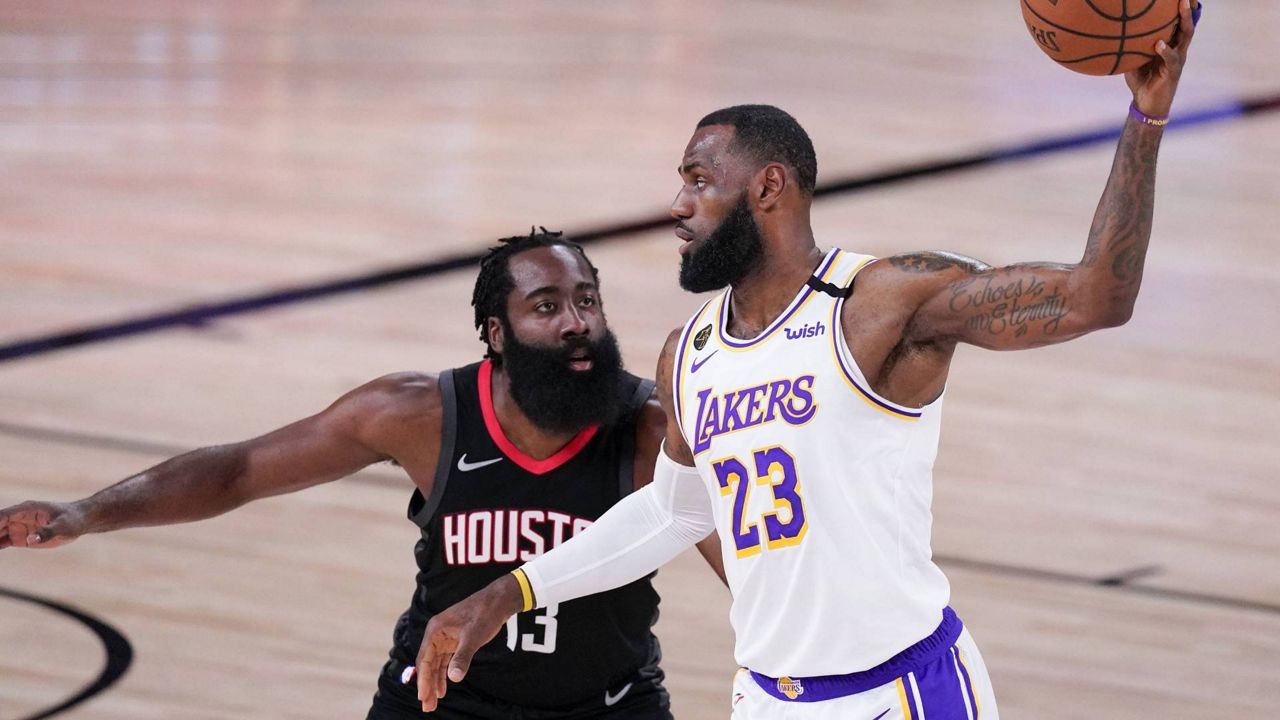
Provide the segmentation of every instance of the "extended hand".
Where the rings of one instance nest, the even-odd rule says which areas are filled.
[[[54,548],[69,543],[83,533],[83,515],[70,504],[29,501],[0,510],[0,549],[11,547],[42,549]]]
[[[1169,43],[1160,40],[1155,50],[1159,56],[1143,67],[1125,74],[1126,81],[1133,93],[1136,107],[1144,114],[1156,117],[1164,117],[1169,115],[1176,88],[1182,72],[1189,46],[1194,36],[1195,26],[1192,11],[1200,6],[1199,0],[1180,0],[1178,27]]]
[[[424,712],[431,712],[446,693],[448,681],[459,682],[463,680],[477,650],[496,636],[509,617],[522,609],[522,596],[520,588],[513,576],[505,575],[484,588],[432,618],[426,628],[416,664],[418,696]]]

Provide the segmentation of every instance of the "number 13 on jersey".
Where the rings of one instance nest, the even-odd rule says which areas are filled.
[[[761,524],[745,517],[752,485],[769,486],[773,496],[773,510],[762,514],[764,542],[770,550],[798,545],[804,537],[807,524],[794,457],[779,445],[753,451],[750,470],[739,458],[731,456],[712,462],[721,494],[725,496],[733,495],[731,526],[737,556],[741,558],[751,556],[761,551]]]

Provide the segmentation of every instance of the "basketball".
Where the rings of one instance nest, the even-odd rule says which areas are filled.
[[[1179,23],[1179,0],[1022,0],[1022,9],[1027,28],[1041,50],[1062,66],[1088,75],[1109,75],[1123,73],[1136,69],[1158,57],[1154,48],[1161,39],[1169,42]]]

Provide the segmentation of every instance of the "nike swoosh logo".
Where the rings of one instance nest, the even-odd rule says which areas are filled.
[[[879,720],[889,713],[891,709],[890,707],[889,709],[887,709],[875,718],[872,719],[874,720]]]
[[[690,373],[695,373],[709,360],[718,353],[718,349],[700,360],[694,360],[691,364]]]
[[[503,461],[501,457],[479,462],[467,462],[466,453],[457,462],[457,469],[462,472],[467,472],[491,465]]]
[[[607,691],[605,693],[605,705],[609,707],[614,705],[626,695],[633,685],[629,683],[615,695],[612,694]]]

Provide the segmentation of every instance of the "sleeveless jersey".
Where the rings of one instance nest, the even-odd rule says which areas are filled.
[[[633,489],[634,445],[637,412],[652,392],[653,382],[625,374],[620,389],[626,407],[619,421],[583,431],[554,456],[539,461],[524,454],[505,437],[493,411],[490,392],[491,365],[487,361],[440,374],[443,422],[440,458],[430,498],[415,490],[408,509],[409,518],[422,529],[416,546],[417,588],[410,606],[397,623],[391,657],[408,666],[415,662],[427,621],[436,614],[587,527]],[[651,626],[656,622],[659,597],[650,583],[652,575],[614,590],[516,615],[496,638],[478,651],[464,683],[473,690],[525,708],[553,708],[604,697],[603,692],[640,669],[655,665],[660,654]]]
[[[941,398],[923,409],[904,408],[875,395],[853,359],[840,327],[843,299],[857,272],[874,258],[836,249],[827,253],[814,276],[779,317],[754,340],[735,339],[727,332],[732,288],[709,301],[684,328],[676,354],[673,383],[680,426],[711,498],[733,600],[731,618],[736,636],[736,658],[741,665],[771,677],[843,674],[872,668],[930,634],[939,624],[950,594],[948,581],[930,557],[932,472],[939,436]]]

